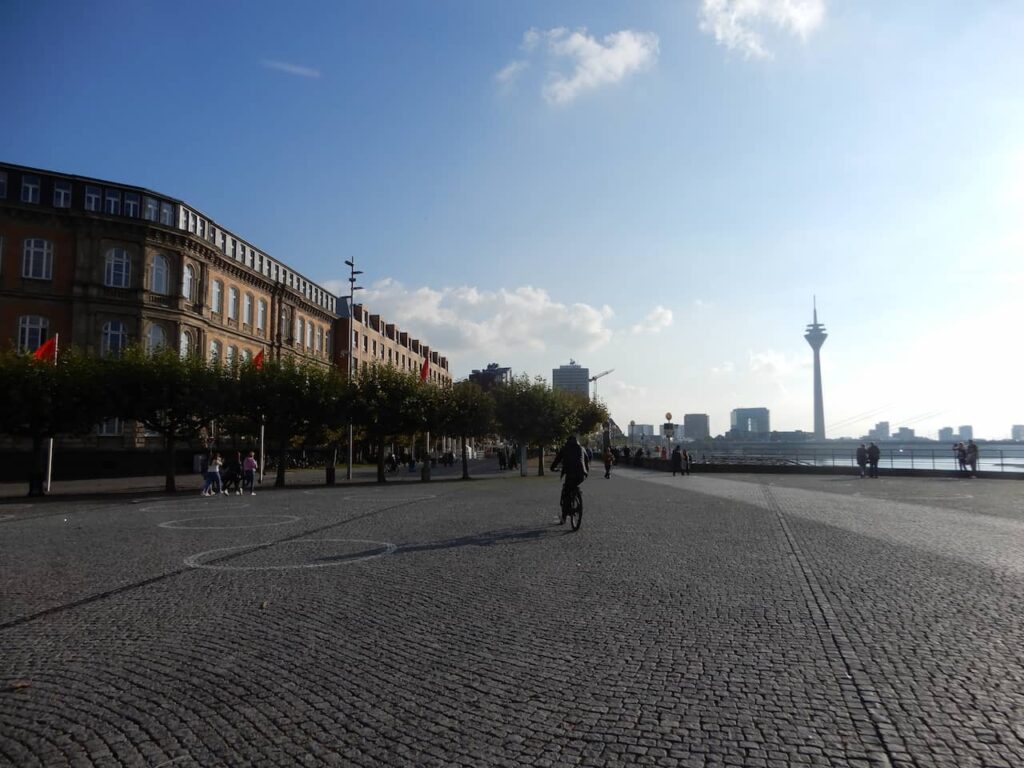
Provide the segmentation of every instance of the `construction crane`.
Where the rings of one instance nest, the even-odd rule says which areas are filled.
[[[613,372],[616,369],[609,369],[588,378],[588,382],[594,382],[594,397],[596,400],[596,380],[609,374]]]

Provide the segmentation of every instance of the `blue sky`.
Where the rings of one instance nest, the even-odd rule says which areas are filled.
[[[1011,0],[878,2],[826,0],[723,0],[607,2],[201,3],[58,2],[7,0],[0,35],[3,160],[143,185],[185,200],[313,279],[340,286],[342,260],[354,257],[365,272],[366,303],[448,354],[458,377],[493,360],[544,377],[572,357],[596,371],[616,369],[597,383],[617,422],[659,423],[664,413],[709,412],[714,432],[724,431],[734,407],[767,406],[776,429],[812,428],[810,351],[802,337],[814,294],[830,336],[822,352],[829,436],[860,435],[882,418],[933,437],[938,426],[972,424],[982,437],[1007,437],[1012,423],[1024,423],[1021,355],[1011,352],[1024,280],[1024,6]]]

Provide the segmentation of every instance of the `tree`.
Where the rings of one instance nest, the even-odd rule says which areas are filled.
[[[441,391],[442,417],[442,428],[449,433],[459,437],[461,445],[462,479],[470,479],[468,466],[467,443],[468,438],[486,435],[493,430],[495,421],[495,404],[493,399],[473,381],[462,381],[455,384],[452,388]]]
[[[353,422],[363,428],[369,437],[377,446],[377,483],[385,483],[384,446],[388,441],[401,435],[415,432],[424,425],[425,387],[416,376],[399,371],[389,366],[375,365],[361,370],[351,383],[351,411]]]
[[[61,352],[55,363],[36,359],[32,356],[9,352],[0,354],[0,432],[31,439],[33,460],[29,480],[29,496],[43,496],[47,459],[46,440],[60,434],[88,434],[108,412],[98,366],[103,364],[70,348]]]
[[[262,422],[267,438],[277,450],[278,459],[275,487],[284,487],[289,443],[294,436],[308,434],[311,426],[323,421],[326,409],[329,373],[324,369],[311,364],[297,363],[289,357],[283,360],[267,360],[259,369],[254,363],[246,363],[240,367],[238,387],[245,410],[258,424]]]
[[[124,351],[119,358],[103,361],[104,378],[116,404],[116,415],[138,421],[148,429],[164,437],[165,491],[176,491],[175,447],[179,441],[197,437],[201,429],[212,420],[226,414],[232,380],[220,366],[209,364],[198,356],[181,357],[177,351],[164,347],[150,354],[140,347],[133,347]]]

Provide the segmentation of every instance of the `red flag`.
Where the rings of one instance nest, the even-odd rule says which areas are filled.
[[[429,367],[429,359],[425,358],[421,367],[420,372],[420,381],[426,381],[428,377]]]
[[[56,343],[56,336],[48,340],[35,350],[33,357],[38,360],[55,363],[57,350]]]
[[[253,364],[257,370],[261,370],[263,366],[264,362],[264,351],[260,350],[258,354],[253,358]]]

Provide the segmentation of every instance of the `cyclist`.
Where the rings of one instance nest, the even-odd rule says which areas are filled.
[[[566,500],[569,493],[580,485],[586,478],[589,472],[589,463],[585,449],[580,444],[574,433],[568,439],[552,463],[550,471],[554,471],[561,466],[561,475],[564,479],[561,497],[561,511],[558,525],[564,524],[565,518]]]

